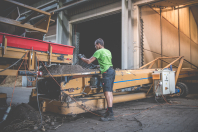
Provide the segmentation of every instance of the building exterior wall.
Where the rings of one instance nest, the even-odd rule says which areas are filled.
[[[147,6],[143,6],[142,8],[141,6],[141,18],[143,21],[144,28],[143,31],[144,38],[143,41],[145,51],[144,49],[143,53],[144,51],[144,64],[153,60],[156,58],[161,56],[161,40],[160,23],[160,15],[155,12],[155,10],[153,10]],[[155,63],[154,67],[158,66]]]

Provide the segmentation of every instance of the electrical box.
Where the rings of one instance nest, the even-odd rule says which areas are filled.
[[[172,71],[168,69],[163,69],[165,70],[158,71],[154,71],[154,73],[152,74],[154,82],[154,91],[157,97],[158,96],[164,95],[171,94],[175,93],[175,71]]]

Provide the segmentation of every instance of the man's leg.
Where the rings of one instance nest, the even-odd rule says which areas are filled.
[[[112,110],[113,102],[113,96],[112,92],[107,91],[105,92],[104,93],[105,97],[107,102],[108,110],[105,114],[104,117],[101,117],[101,121],[113,121],[114,119],[114,115]]]
[[[107,103],[108,109],[109,112],[113,113],[112,106],[113,108],[113,96],[112,92],[107,91],[107,92],[104,93]]]
[[[112,92],[106,91],[104,94],[107,102],[107,106],[110,107],[114,106],[113,105],[113,96]]]

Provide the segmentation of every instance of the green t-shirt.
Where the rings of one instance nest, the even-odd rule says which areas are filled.
[[[112,57],[111,52],[107,49],[103,48],[98,50],[93,54],[93,57],[97,58],[98,62],[100,66],[101,74],[102,74],[107,70],[108,70],[110,66],[114,66],[112,64]]]

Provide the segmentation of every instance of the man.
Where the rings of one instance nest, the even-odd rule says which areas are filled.
[[[97,59],[99,64],[101,73],[103,78],[103,90],[107,103],[108,108],[104,115],[104,117],[101,117],[101,121],[112,121],[114,120],[114,116],[112,108],[113,104],[113,96],[112,91],[113,93],[113,87],[115,76],[115,70],[113,69],[112,60],[111,62],[112,58],[111,52],[107,49],[104,48],[104,41],[100,38],[96,40],[94,44],[95,44],[96,51],[90,59],[85,58],[80,54],[77,56],[83,61],[89,64],[93,62],[93,61]]]

